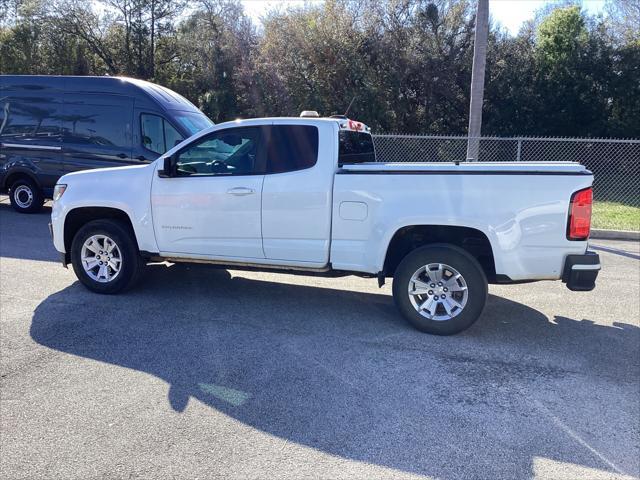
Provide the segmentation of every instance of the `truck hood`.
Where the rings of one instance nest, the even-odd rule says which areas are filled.
[[[155,167],[155,163],[149,164],[96,169],[74,172],[65,175],[58,180],[58,184],[64,184],[68,186],[66,196],[72,192],[83,192],[85,199],[95,196],[102,201],[120,199],[127,192],[140,192],[140,189],[150,188],[151,181]]]
[[[94,179],[91,177],[99,176],[105,178],[107,177],[112,178],[114,175],[119,176],[125,176],[137,173],[139,172],[136,171],[152,167],[153,164],[146,164],[142,165],[133,165],[83,170],[66,174],[59,179],[58,183],[67,183],[67,181],[80,181]]]

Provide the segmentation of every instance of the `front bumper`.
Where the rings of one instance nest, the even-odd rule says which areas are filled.
[[[562,280],[571,291],[592,291],[595,287],[595,282],[601,267],[599,256],[596,252],[588,251],[584,254],[580,255],[568,255],[566,259],[563,271]]]
[[[60,252],[58,250],[59,259],[62,264],[66,269],[68,264],[67,260],[67,257],[66,253]],[[55,245],[55,240],[53,224],[49,221],[48,226],[50,235]]]

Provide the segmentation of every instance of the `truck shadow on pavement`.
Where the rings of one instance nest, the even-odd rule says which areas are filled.
[[[610,328],[585,320],[557,317],[553,320],[521,304],[492,295],[482,318],[470,330],[453,337],[434,337],[416,332],[396,313],[391,296],[248,279],[202,265],[153,266],[139,288],[120,296],[100,296],[86,291],[78,282],[50,296],[35,309],[30,336],[40,344],[56,350],[157,376],[168,383],[167,400],[176,412],[183,412],[193,398],[261,431],[341,457],[411,472],[446,478],[523,478],[533,476],[536,457],[617,473],[636,466],[629,456],[636,443],[635,430],[627,425],[635,410],[640,329],[624,322]],[[626,403],[615,396],[626,391]],[[590,445],[586,449],[575,437]]]

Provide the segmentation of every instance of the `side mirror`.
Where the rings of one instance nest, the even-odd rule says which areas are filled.
[[[163,159],[163,169],[158,171],[158,175],[163,178],[168,178],[174,176],[174,166],[177,160],[176,156],[168,156]]]

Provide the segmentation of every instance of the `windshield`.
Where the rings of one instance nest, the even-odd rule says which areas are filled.
[[[191,135],[193,135],[204,129],[214,125],[215,124],[203,114],[198,112],[174,111],[173,114],[173,118]]]

